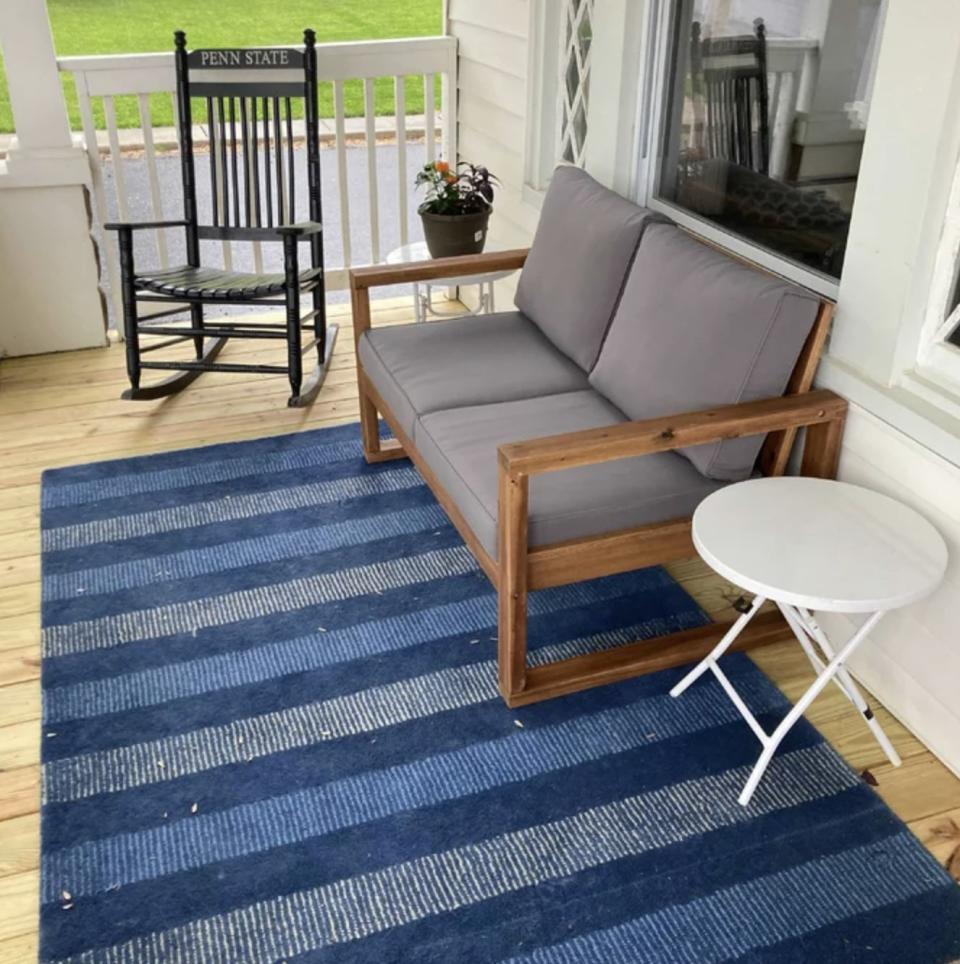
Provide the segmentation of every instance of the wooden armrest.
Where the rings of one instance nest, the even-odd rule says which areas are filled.
[[[132,223],[124,222],[113,222],[104,224],[104,229],[109,230],[135,230],[166,228],[175,227],[183,227],[187,226],[188,222],[184,220],[171,220],[169,221],[141,222]]]
[[[445,258],[391,265],[378,264],[350,269],[351,288],[358,290],[387,285],[409,283],[501,271],[522,269],[529,250],[524,248]]]
[[[817,390],[800,394],[737,404],[696,412],[632,422],[502,445],[498,450],[501,470],[514,477],[539,474],[675,449],[688,446],[843,420],[847,407],[847,401],[829,390]]]
[[[313,221],[305,221],[292,224],[280,226],[276,228],[277,233],[283,236],[305,237],[322,232],[323,228],[321,223]]]

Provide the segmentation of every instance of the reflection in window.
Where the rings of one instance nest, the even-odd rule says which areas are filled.
[[[677,0],[672,27],[672,64],[667,86],[668,106],[658,196],[747,239],[836,278],[841,270],[860,161],[881,21],[879,0]]]
[[[587,132],[587,115],[590,75],[590,57],[594,0],[564,0],[561,39],[559,117],[559,155],[562,160],[579,165],[583,165]]]

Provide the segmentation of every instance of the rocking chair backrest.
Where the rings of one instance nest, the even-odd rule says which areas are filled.
[[[276,227],[306,219],[321,222],[315,34],[309,29],[304,34],[304,49],[279,48],[199,49],[188,51],[184,32],[175,33],[175,57],[185,219],[188,223],[188,261],[199,265],[199,240],[249,241],[280,240]],[[303,101],[307,174],[307,213],[299,217],[293,126],[296,102]],[[204,102],[209,134],[208,152],[194,153],[192,135],[194,101]],[[200,215],[197,199],[198,165],[207,167],[210,186],[211,208]]]
[[[769,141],[768,93],[765,22],[758,18],[754,23],[755,35],[701,39],[701,25],[697,22],[692,23],[691,42],[691,69],[695,88],[701,84],[706,105],[705,149],[707,157],[727,160],[762,174],[768,174],[770,148]]]

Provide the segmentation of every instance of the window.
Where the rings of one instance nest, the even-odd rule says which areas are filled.
[[[561,30],[562,41],[560,62],[558,126],[559,148],[558,155],[563,161],[582,166],[586,145],[590,74],[590,59],[592,35],[594,0],[564,0],[563,23]]]
[[[677,0],[668,5],[666,79],[662,95],[662,139],[651,192],[677,219],[709,224],[742,241],[832,279],[840,278],[866,125],[881,18],[881,0],[848,0],[826,4],[814,0]]]
[[[555,166],[561,160],[582,166],[585,159],[588,122],[591,52],[595,19],[595,0],[532,0],[531,9],[528,114],[529,119],[525,160],[525,184],[536,192],[545,189]]]
[[[917,367],[921,375],[948,386],[955,395],[960,384],[960,163],[955,170],[939,241],[929,291],[925,317],[917,357]]]

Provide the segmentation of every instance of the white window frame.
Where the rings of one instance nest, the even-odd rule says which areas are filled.
[[[560,43],[561,5],[554,0],[531,0],[529,29],[527,117],[531,120],[527,125],[524,158],[524,197],[539,206],[557,160],[557,122]]]
[[[827,297],[836,300],[839,290],[839,281],[831,276],[799,264],[774,251],[746,239],[657,196],[657,192],[666,131],[668,88],[672,78],[668,74],[672,42],[671,33],[677,7],[683,0],[650,0],[648,10],[646,62],[650,65],[639,100],[641,116],[635,153],[638,172],[636,198],[638,202],[669,217],[682,227],[712,243]]]
[[[571,0],[531,0],[529,30],[527,116],[531,121],[527,126],[524,156],[524,199],[539,207],[553,171],[562,158],[564,132],[560,129],[561,103],[565,95],[566,46],[563,31]],[[580,0],[596,16],[596,0]],[[586,160],[586,147],[583,145],[576,163],[582,165]],[[589,129],[589,103],[586,121]]]
[[[960,327],[960,304],[952,307],[951,302],[960,283],[960,160],[955,169],[935,260],[924,319],[917,350],[916,373],[955,394],[960,394],[960,348],[949,343],[947,339],[954,330]]]

